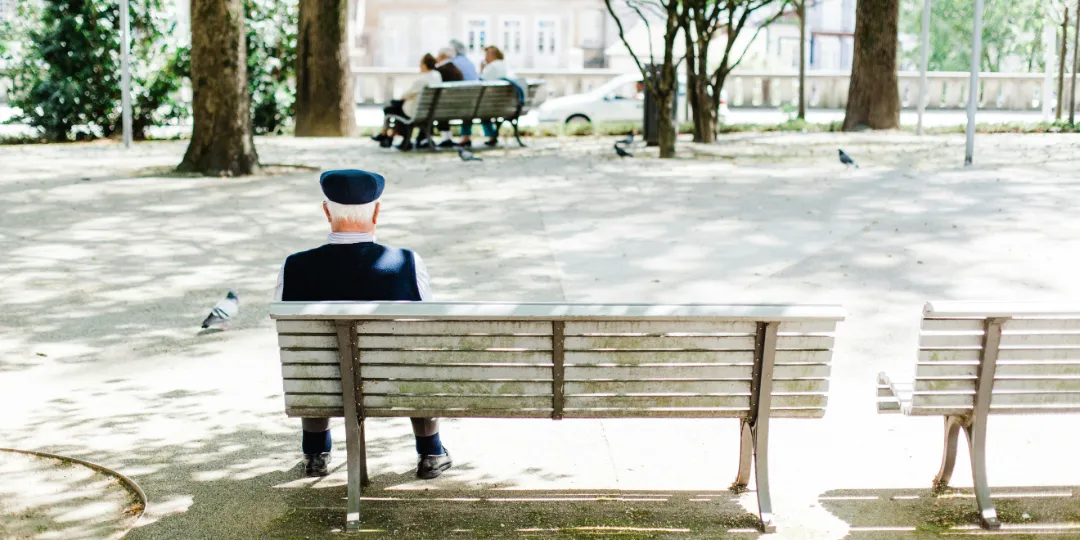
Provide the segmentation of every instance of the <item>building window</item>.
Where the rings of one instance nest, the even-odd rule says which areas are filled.
[[[466,24],[467,30],[467,48],[470,55],[476,54],[483,50],[487,45],[487,21],[484,19],[475,18],[467,20]]]
[[[502,39],[501,46],[504,52],[508,54],[512,53],[516,55],[520,55],[522,51],[522,24],[520,20],[502,20]]]
[[[556,51],[557,22],[553,20],[539,20],[537,26],[537,50],[540,55],[554,55]]]

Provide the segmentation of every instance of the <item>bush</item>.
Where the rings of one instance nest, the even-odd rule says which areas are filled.
[[[17,46],[3,54],[13,80],[9,103],[22,112],[11,120],[26,123],[38,129],[45,140],[58,141],[112,136],[121,130],[119,8],[116,2],[105,0],[22,0],[17,5],[14,20],[5,33]],[[181,111],[175,102],[187,53],[165,38],[175,30],[175,24],[166,13],[163,0],[135,0],[130,6],[133,137],[145,138],[146,128],[179,116]]]
[[[291,123],[294,115],[296,50],[298,27],[298,0],[245,0],[245,20],[248,67],[248,80],[251,97],[252,125],[255,133],[283,133]]]

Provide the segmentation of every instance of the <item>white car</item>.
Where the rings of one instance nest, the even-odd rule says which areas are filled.
[[[537,110],[539,123],[564,123],[568,124],[598,122],[628,122],[643,121],[644,109],[644,91],[641,73],[632,73],[619,76],[589,92],[548,99]],[[685,82],[680,76],[677,109],[678,118],[688,119],[685,100]],[[721,95],[720,115],[721,123],[728,116],[726,92]]]

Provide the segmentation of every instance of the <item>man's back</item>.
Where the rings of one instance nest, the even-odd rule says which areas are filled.
[[[449,61],[436,66],[436,70],[441,74],[443,82],[451,82],[462,81],[464,80],[462,72],[453,62]]]
[[[384,246],[373,242],[343,244],[333,243],[291,255],[285,261],[282,300],[289,301],[418,301],[422,299],[417,280],[415,257],[412,251]]]

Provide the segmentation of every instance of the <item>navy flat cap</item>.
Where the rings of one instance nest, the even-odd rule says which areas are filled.
[[[339,204],[354,205],[366,204],[377,200],[382,194],[385,183],[385,178],[378,174],[360,170],[333,170],[322,173],[320,183],[324,194],[328,200]]]

